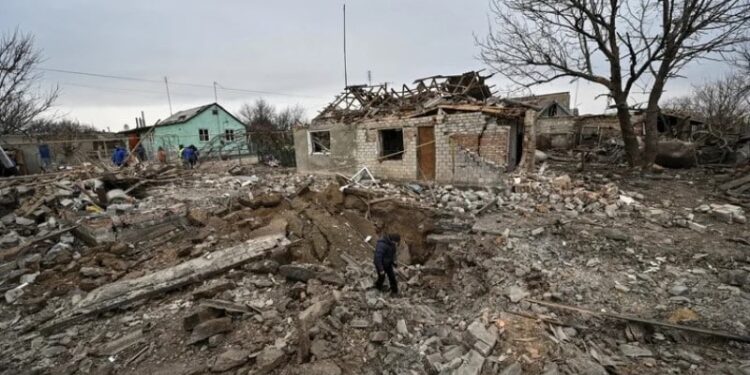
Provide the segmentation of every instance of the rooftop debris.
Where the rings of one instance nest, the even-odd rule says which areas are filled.
[[[495,114],[516,117],[524,113],[519,108],[505,108],[494,95],[492,88],[484,82],[493,75],[482,76],[481,71],[472,71],[457,75],[439,75],[415,80],[411,88],[405,84],[399,89],[389,88],[387,84],[370,86],[366,85],[350,85],[317,115],[313,122],[327,121],[347,122],[391,116],[404,117],[423,115],[441,108],[452,110],[477,111],[482,110],[491,111]]]

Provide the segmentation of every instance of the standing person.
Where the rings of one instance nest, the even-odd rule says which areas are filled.
[[[147,160],[145,146],[144,148],[143,144],[139,144],[136,148],[135,151],[140,162],[146,161]]]
[[[183,155],[184,147],[181,143],[178,147],[178,153],[177,155],[178,159],[183,159]]]
[[[193,152],[192,157],[190,160],[191,166],[191,168],[195,166],[196,165],[198,161],[199,153],[196,147],[197,146],[191,145],[187,147],[190,148],[192,151]]]
[[[374,257],[374,263],[378,276],[375,285],[375,289],[382,290],[386,275],[388,278],[391,295],[398,295],[398,287],[394,269],[397,266],[396,261],[396,257],[397,247],[400,242],[400,235],[395,233],[391,234],[386,234],[377,241]]]
[[[38,146],[40,158],[42,162],[42,169],[46,172],[51,165],[51,152],[49,146],[50,145],[44,144]]]
[[[189,147],[187,147],[182,150],[182,154],[183,166],[187,169],[192,169],[193,164],[192,160],[194,159],[194,154],[193,150]]]
[[[112,160],[113,164],[119,167],[123,166],[125,164],[127,156],[127,152],[123,147],[118,145],[115,149],[113,153]]]
[[[160,146],[158,149],[157,154],[157,159],[161,164],[165,164],[167,160],[166,161],[167,157],[166,152],[163,147]]]

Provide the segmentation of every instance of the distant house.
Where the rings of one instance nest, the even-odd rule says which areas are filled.
[[[187,146],[192,145],[196,146],[204,156],[215,155],[231,156],[238,154],[246,155],[251,151],[248,146],[244,124],[237,118],[220,105],[215,103],[180,111],[163,120],[159,121],[154,125],[127,130],[120,132],[129,136],[129,148],[134,147],[141,138],[145,137],[143,143],[149,155],[153,155],[161,146],[167,151],[169,156],[174,157],[180,145]]]

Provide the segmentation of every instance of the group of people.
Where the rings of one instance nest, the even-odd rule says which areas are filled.
[[[198,162],[199,152],[196,146],[192,145],[185,147],[183,145],[179,145],[178,156],[182,161],[183,165],[186,169],[192,169]],[[129,161],[130,155],[125,147],[121,145],[116,146],[111,159],[113,164],[118,167],[127,166]],[[147,160],[146,149],[142,144],[138,144],[133,152],[141,162]],[[167,154],[163,147],[159,147],[156,155],[156,159],[163,164],[167,162]]]

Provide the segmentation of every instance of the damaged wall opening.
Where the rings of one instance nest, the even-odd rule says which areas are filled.
[[[403,133],[403,129],[386,129],[379,131],[380,142],[381,148],[380,153],[380,157],[385,160],[399,160],[403,159],[404,150]]]
[[[309,136],[310,148],[312,154],[330,154],[330,146],[331,142],[330,137],[330,131],[318,131],[316,132],[309,132]]]

